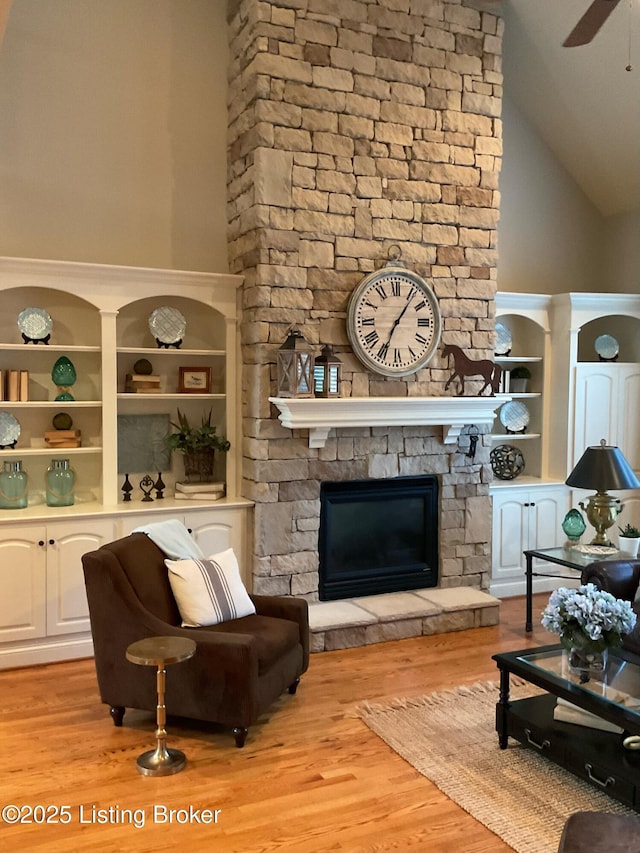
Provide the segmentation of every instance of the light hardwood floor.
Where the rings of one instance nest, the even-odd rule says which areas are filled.
[[[34,809],[34,822],[11,825],[0,821],[0,850],[16,853],[84,853],[88,851],[245,853],[264,851],[309,853],[398,851],[402,853],[507,853],[511,849],[449,800],[352,715],[361,700],[383,701],[498,677],[493,653],[553,642],[553,638],[540,627],[525,636],[523,598],[504,600],[499,626],[314,655],[296,696],[285,695],[250,732],[244,749],[236,749],[230,732],[168,722],[169,745],[183,749],[189,758],[185,771],[172,777],[151,778],[139,776],[134,762],[138,754],[154,745],[154,715],[127,710],[122,728],[115,728],[99,698],[92,659],[0,672],[2,768],[0,776],[0,805],[43,806],[53,815],[55,807],[70,806],[70,823],[37,823],[44,815]],[[216,824],[168,823],[168,810],[220,809]],[[549,595],[536,596],[534,615],[539,613]],[[166,689],[171,690],[171,668]]]

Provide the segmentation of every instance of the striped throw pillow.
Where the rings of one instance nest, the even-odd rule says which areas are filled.
[[[213,625],[255,613],[255,607],[248,594],[242,581],[236,557],[232,548],[204,559],[165,560],[169,575],[169,580],[182,620],[182,627],[195,627]]]

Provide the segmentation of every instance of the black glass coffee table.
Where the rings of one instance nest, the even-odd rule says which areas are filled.
[[[640,735],[640,658],[622,649],[609,650],[606,671],[597,679],[593,678],[584,684],[569,671],[566,652],[560,645],[554,645],[493,655],[500,672],[500,694],[496,709],[496,726],[500,749],[506,749],[510,737],[634,809],[640,812],[640,748],[626,749],[622,742],[638,747],[627,738]],[[621,729],[620,733],[607,731],[554,719],[554,710],[559,700],[570,703]],[[518,676],[540,689],[535,695],[513,701],[510,697],[510,675]]]
[[[526,585],[526,611],[525,632],[532,632],[532,611],[533,577],[551,577],[575,581],[585,567],[595,561],[620,559],[622,555],[619,551],[611,554],[583,553],[574,548],[560,547],[546,549],[524,550],[526,561],[525,567]],[[545,562],[572,570],[574,574],[567,574],[554,570],[540,571],[537,566],[534,572],[534,560]]]

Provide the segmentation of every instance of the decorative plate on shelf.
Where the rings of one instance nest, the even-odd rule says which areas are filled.
[[[13,415],[7,412],[0,412],[0,447],[9,447],[15,445],[21,433],[21,428],[19,423]]]
[[[168,306],[161,306],[153,311],[149,317],[148,323],[151,333],[158,342],[167,346],[172,345],[177,345],[183,340],[186,329],[186,320],[182,313],[176,308]]]
[[[491,450],[490,455],[490,460],[493,472],[498,479],[505,480],[513,480],[525,470],[525,462],[523,454],[518,448],[508,445],[499,445]]]
[[[498,321],[495,325],[496,338],[495,345],[495,355],[507,356],[510,352],[512,347],[512,338],[511,331],[503,324]]]
[[[499,415],[500,421],[507,431],[513,433],[523,433],[528,425],[530,418],[530,414],[526,405],[519,401],[512,401],[504,404],[501,408]]]
[[[51,333],[53,324],[51,317],[45,309],[34,307],[28,307],[19,313],[17,322],[18,328],[26,342],[29,341],[39,341],[47,339]]]
[[[597,337],[594,343],[595,350],[601,359],[608,361],[616,358],[619,352],[619,345],[617,340],[612,336],[608,334],[604,334]]]

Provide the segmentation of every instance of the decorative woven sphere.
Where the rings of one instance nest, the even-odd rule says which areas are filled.
[[[73,424],[73,420],[69,414],[65,412],[62,412],[55,414],[52,420],[52,424],[56,430],[67,430],[71,428]]]
[[[491,466],[494,474],[498,479],[505,480],[513,480],[525,470],[525,461],[523,455],[519,449],[510,445],[499,445],[491,450],[490,457]]]
[[[133,367],[134,374],[145,375],[152,375],[153,369],[151,362],[145,358],[141,358],[136,361]]]

